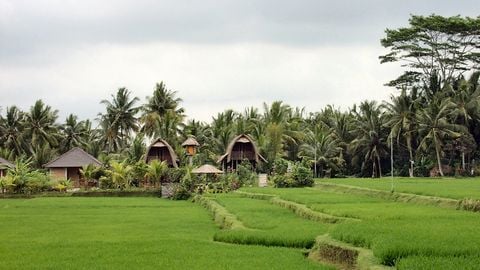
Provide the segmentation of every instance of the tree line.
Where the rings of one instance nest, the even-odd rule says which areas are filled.
[[[143,158],[147,142],[158,137],[167,140],[178,153],[184,153],[181,144],[188,136],[194,136],[201,145],[194,159],[195,164],[214,163],[220,155],[224,153],[231,139],[238,134],[247,134],[254,138],[262,154],[268,161],[258,169],[271,173],[276,160],[302,161],[310,166],[317,177],[365,176],[377,177],[392,173],[390,167],[390,151],[393,146],[394,174],[405,176],[427,176],[431,173],[441,175],[449,174],[470,175],[477,174],[478,146],[480,139],[480,88],[479,84],[480,42],[480,17],[474,18],[457,16],[449,17],[431,16],[411,16],[408,27],[386,30],[386,35],[380,42],[389,52],[379,57],[382,63],[401,63],[406,71],[386,85],[398,88],[398,93],[385,102],[364,101],[346,110],[342,110],[331,105],[318,112],[306,113],[305,108],[293,107],[281,101],[265,104],[260,108],[248,107],[241,111],[227,110],[214,116],[210,123],[188,120],[177,92],[167,88],[164,82],[157,83],[152,94],[143,102],[126,88],[120,88],[109,99],[100,101],[105,107],[95,120],[80,120],[72,113],[60,124],[57,111],[39,99],[27,112],[15,106],[8,106],[0,116],[0,156],[12,160],[22,157],[29,157],[35,167],[39,168],[57,155],[63,153],[76,146],[81,147],[94,156],[107,163],[111,160],[127,160],[133,163]],[[179,155],[185,165],[185,155]]]

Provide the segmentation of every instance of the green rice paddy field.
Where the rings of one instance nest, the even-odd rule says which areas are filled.
[[[376,264],[401,269],[480,269],[480,213],[393,201],[362,195],[347,194],[324,190],[318,186],[313,188],[291,189],[257,188],[243,188],[243,192],[267,194],[308,207],[313,211],[340,218],[348,218],[332,223],[315,221],[276,204],[268,197],[257,199],[238,193],[212,195],[206,196],[235,217],[240,226],[233,229],[217,227],[210,212],[199,204],[188,201],[172,201],[156,198],[79,198],[75,197],[20,199],[0,199],[0,269],[121,269],[131,268],[154,269],[333,269],[338,266],[325,261],[314,261],[306,256],[317,236],[328,235],[337,241],[371,250]],[[419,179],[418,188],[410,180],[396,179],[398,183],[405,182],[401,192],[424,194],[454,198],[475,197],[475,188],[480,186],[480,180],[431,180]],[[387,179],[378,181],[345,179],[337,183],[349,186],[352,181],[357,186],[382,189],[389,188]],[[451,191],[445,190],[444,185],[451,187]]]

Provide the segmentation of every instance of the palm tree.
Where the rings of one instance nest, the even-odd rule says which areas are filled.
[[[415,101],[411,97],[407,95],[405,90],[403,90],[400,96],[391,96],[391,102],[386,102],[382,105],[386,110],[387,121],[386,121],[385,125],[390,128],[389,138],[396,138],[398,144],[402,136],[405,140],[406,144],[409,154],[410,161],[409,174],[410,178],[414,176],[414,162],[412,142],[412,133],[414,132],[414,128],[416,124],[415,113]]]
[[[164,161],[160,162],[159,160],[153,160],[148,164],[147,169],[145,174],[145,178],[156,185],[161,182],[162,177],[164,176],[168,168],[168,164]]]
[[[294,145],[298,145],[298,139],[301,138],[301,132],[297,130],[298,116],[294,114],[291,107],[279,101],[275,101],[269,106],[265,103],[263,104],[264,110],[264,114],[263,116],[265,128],[265,142],[262,148],[271,164],[275,159],[283,156],[288,153],[284,150],[285,144]]]
[[[439,173],[443,178],[444,174],[442,169],[441,156],[443,153],[442,147],[446,139],[454,139],[460,137],[462,133],[456,132],[463,130],[463,126],[451,123],[448,119],[449,115],[454,113],[455,109],[455,105],[450,98],[445,98],[440,101],[438,99],[440,98],[434,98],[427,107],[418,111],[417,115],[419,134],[423,137],[419,144],[419,148],[426,150],[428,149],[429,145],[433,145],[435,152]]]
[[[146,147],[143,134],[139,133],[130,143],[130,145],[126,152],[127,156],[127,159],[130,164],[134,164],[139,161],[143,159],[144,156],[146,151]]]
[[[184,114],[184,109],[178,105],[182,102],[182,99],[176,97],[176,91],[168,90],[163,82],[161,82],[156,84],[152,97],[147,97],[147,103],[143,107],[143,114],[141,118],[142,125],[141,130],[144,134],[151,137],[154,136],[159,136],[158,131],[161,127],[161,122],[165,120],[164,117],[169,117],[168,121],[174,120],[175,126],[171,124],[163,124],[163,128],[172,128],[176,130],[179,123],[183,122]],[[165,132],[169,134],[174,132]]]
[[[82,146],[86,145],[84,140],[87,132],[84,121],[78,121],[78,117],[72,114],[70,114],[66,119],[65,124],[60,127],[60,130],[63,136],[63,138],[60,144],[61,152],[65,152],[74,147]]]
[[[215,147],[214,151],[221,153],[225,153],[229,143],[235,135],[235,123],[238,117],[238,113],[234,112],[234,111],[230,109],[218,114],[216,115],[218,116],[213,118],[212,125],[212,135],[215,141]]]
[[[352,111],[355,117],[354,121],[355,123],[353,131],[355,138],[351,143],[350,150],[356,158],[363,158],[362,164],[362,168],[364,168],[367,162],[371,162],[372,166],[372,177],[381,177],[382,173],[381,166],[381,158],[387,153],[386,146],[384,124],[384,118],[380,109],[375,101],[363,101],[359,107],[360,111],[358,113],[355,107]]]
[[[343,159],[341,156],[342,149],[334,138],[332,133],[318,125],[312,130],[308,130],[306,137],[305,143],[301,145],[299,155],[299,157],[307,160],[313,164],[314,166],[315,177],[324,177],[324,171],[328,169],[338,171],[339,167],[338,165],[343,163]]]
[[[122,146],[125,145],[132,131],[137,131],[138,127],[136,115],[140,108],[134,104],[139,100],[138,97],[131,98],[130,96],[131,92],[125,88],[119,88],[116,94],[111,96],[113,100],[103,100],[100,102],[106,106],[106,114],[100,114],[100,121],[109,125],[109,130],[103,130],[112,133],[117,133]]]
[[[132,167],[124,162],[117,162],[115,161],[110,164],[110,176],[114,185],[118,188],[122,190],[130,186],[132,179],[131,175],[132,171]]]
[[[57,147],[60,136],[58,132],[58,126],[55,122],[58,117],[58,111],[53,109],[49,106],[44,104],[42,100],[37,100],[30,110],[25,116],[25,137],[30,140],[33,148],[47,144],[51,147]]]
[[[2,143],[4,147],[13,151],[13,156],[15,157],[21,155],[23,151],[26,147],[24,141],[22,137],[24,128],[23,126],[24,116],[25,116],[23,112],[19,110],[15,105],[11,107],[7,107],[6,112],[5,118],[1,117],[0,120],[0,136]]]
[[[477,130],[476,125],[480,119],[480,88],[478,85],[478,80],[480,76],[480,72],[475,72],[470,77],[468,81],[462,78],[456,82],[451,90],[455,93],[452,98],[452,100],[456,106],[455,113],[453,119],[455,123],[465,126],[470,132],[474,136]],[[461,145],[462,167],[465,171],[465,152],[473,152],[474,149],[468,149],[467,145]],[[465,133],[463,137],[468,137],[472,135]]]

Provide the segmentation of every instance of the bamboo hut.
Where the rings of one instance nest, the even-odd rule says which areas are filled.
[[[260,162],[266,162],[266,159],[259,153],[258,149],[253,140],[249,135],[241,134],[233,139],[228,146],[225,154],[220,157],[217,162],[222,164],[222,168],[225,170],[231,169],[236,170],[238,164],[239,164],[243,161],[248,160],[254,169]]]
[[[102,166],[102,163],[82,149],[77,147],[76,147],[63,154],[43,166],[49,169],[50,173],[53,177],[64,178],[70,179],[73,183],[74,187],[79,187],[85,184],[84,180],[80,172],[80,169],[85,166],[92,164],[96,166]]]
[[[173,149],[165,140],[158,138],[148,147],[146,156],[145,157],[145,163],[149,163],[153,160],[166,161],[169,167],[178,167],[178,159]]]
[[[7,160],[0,157],[0,177],[2,177],[6,176],[6,175],[8,168],[12,168],[16,166],[15,165]]]

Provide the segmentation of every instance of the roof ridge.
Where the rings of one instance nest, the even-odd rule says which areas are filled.
[[[53,159],[49,162],[43,165],[43,167],[46,167],[57,161],[61,158],[69,154],[70,152],[79,151],[84,154],[89,158],[90,158],[94,161],[99,164],[103,164],[100,161],[81,148],[77,146],[73,147],[71,149],[64,153]]]

